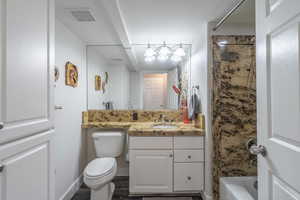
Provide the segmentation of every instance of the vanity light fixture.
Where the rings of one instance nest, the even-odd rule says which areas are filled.
[[[165,42],[164,42],[162,47],[160,47],[159,54],[161,56],[168,56],[171,52],[170,47],[167,46]]]
[[[182,57],[175,55],[175,52],[174,54],[171,58],[172,61],[176,63],[181,61],[182,59]]]
[[[168,56],[168,55],[161,54],[158,56],[158,60],[162,62],[163,62],[167,61],[169,57]]]
[[[145,62],[149,63],[153,62],[156,58],[155,56],[146,56],[145,58]]]
[[[150,63],[156,60],[156,58],[161,62],[165,62],[170,59],[173,62],[177,62],[175,63],[182,61],[183,57],[187,56],[186,55],[186,53],[183,47],[183,44],[175,45],[176,46],[172,48],[165,43],[167,42],[162,42],[164,43],[160,46],[156,48],[152,48],[150,44],[148,44],[147,48],[144,54],[145,58],[145,62]]]
[[[156,55],[156,53],[153,48],[152,49],[149,43],[148,46],[145,52],[144,56],[147,57],[152,57]]]
[[[179,49],[178,47],[174,53],[174,55],[178,56],[179,57],[184,57],[186,54],[183,48],[183,46],[184,45],[180,44]]]

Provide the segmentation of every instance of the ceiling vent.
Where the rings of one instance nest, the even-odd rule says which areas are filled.
[[[111,58],[112,61],[117,62],[122,62],[124,60],[121,58]]]
[[[92,14],[89,9],[70,9],[70,11],[72,15],[77,21],[82,22],[91,22],[96,21],[94,16]]]

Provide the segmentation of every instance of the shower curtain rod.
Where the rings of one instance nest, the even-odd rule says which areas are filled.
[[[247,1],[248,0],[242,0],[234,6],[226,15],[225,14],[223,18],[222,16],[222,18],[213,29],[213,31],[215,31],[221,26],[222,26],[225,21],[239,8],[243,3]]]

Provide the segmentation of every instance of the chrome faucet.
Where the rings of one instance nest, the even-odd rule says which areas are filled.
[[[165,115],[164,114],[160,114],[159,120],[161,123],[165,123],[166,122]]]

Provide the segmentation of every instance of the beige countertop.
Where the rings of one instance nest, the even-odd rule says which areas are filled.
[[[153,128],[153,125],[159,125],[164,123],[144,122],[88,122],[82,124],[82,128],[88,128],[109,129],[125,129],[127,132],[129,136],[203,136],[205,135],[205,131],[203,129],[195,128],[193,123],[188,124],[180,123],[182,122],[167,123],[165,124],[177,126],[176,127],[176,128],[165,129]]]

